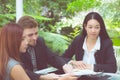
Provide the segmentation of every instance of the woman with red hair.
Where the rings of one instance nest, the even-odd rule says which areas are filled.
[[[19,57],[20,53],[25,52],[26,52],[27,47],[28,43],[28,41],[24,34],[24,30],[18,25],[14,23],[9,23],[5,25],[4,25],[0,32],[0,80],[30,80],[29,78],[22,67],[20,63],[20,61]]]

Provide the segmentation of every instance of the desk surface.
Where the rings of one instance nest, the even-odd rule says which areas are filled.
[[[80,77],[80,79],[77,80],[120,80],[120,73],[117,74],[117,73],[102,73],[101,75],[98,76],[87,76],[87,77],[85,76]],[[50,67],[50,68],[46,68],[47,69],[39,70],[39,71],[37,71],[35,73],[37,73],[37,74],[48,74],[49,72],[53,72],[57,70],[56,68]],[[82,78],[82,79],[81,79]]]
[[[77,80],[120,80],[120,75],[119,74],[109,73],[103,73],[102,75],[98,76],[82,76]]]
[[[108,76],[109,76],[108,79],[109,80],[120,80],[120,74],[108,73],[103,73],[103,75]]]

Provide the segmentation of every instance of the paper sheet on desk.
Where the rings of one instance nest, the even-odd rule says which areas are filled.
[[[93,76],[97,76],[101,75],[102,72],[95,72],[91,70],[85,69],[87,70],[74,70],[73,75],[78,76],[79,77],[84,75]],[[63,74],[60,76],[65,76],[67,74]]]
[[[73,75],[78,76],[79,77],[83,75],[94,76],[100,76],[102,72],[95,72],[91,70],[85,69],[87,70],[82,70],[74,69]],[[54,71],[59,70],[53,67],[48,67],[50,68],[46,68],[41,70],[39,70],[34,73],[41,74],[47,74]],[[65,76],[67,74],[61,74],[63,75],[59,75],[61,76]]]
[[[74,73],[73,74],[77,76],[86,75],[95,75],[97,73],[91,70],[80,70],[78,71],[74,71]]]
[[[48,67],[50,68],[46,68],[41,70],[39,70],[34,73],[41,74],[47,74],[51,72],[58,70],[57,69],[53,67]]]

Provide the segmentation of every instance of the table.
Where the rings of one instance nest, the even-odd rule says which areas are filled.
[[[110,76],[106,79],[109,80],[120,80],[120,74],[114,73],[103,73],[103,77],[105,75],[106,76]]]
[[[112,73],[104,73],[98,76],[82,76],[77,80],[120,80],[120,74]]]
[[[97,75],[93,76],[88,76],[84,75],[86,76],[82,76],[77,80],[120,80],[120,73],[102,73],[102,74],[95,76]],[[35,72],[35,73],[40,74],[47,74],[51,72],[58,74],[63,74],[63,71],[59,70],[57,70],[57,69],[53,67],[51,67],[41,70]]]

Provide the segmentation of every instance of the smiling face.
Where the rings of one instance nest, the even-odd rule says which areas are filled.
[[[38,36],[38,27],[34,27],[32,28],[28,28],[24,29],[26,37],[29,39],[29,43],[27,43],[31,46],[35,46],[36,44],[36,43]]]
[[[93,39],[97,39],[98,35],[99,37],[100,29],[100,25],[98,21],[94,19],[90,19],[87,23],[87,26],[86,24],[85,29],[87,33],[87,37]]]

